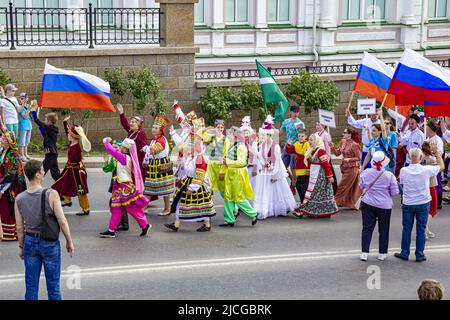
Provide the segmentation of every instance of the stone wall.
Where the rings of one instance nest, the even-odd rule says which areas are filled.
[[[110,49],[90,49],[38,51],[32,50],[10,51],[3,52],[0,58],[0,66],[13,79],[20,92],[24,91],[29,93],[31,99],[38,99],[45,61],[48,58],[48,63],[58,67],[86,72],[101,77],[107,68],[122,66],[125,71],[141,68],[143,64],[148,64],[159,75],[161,88],[165,95],[169,107],[174,99],[178,99],[186,111],[193,109],[201,115],[201,111],[198,107],[198,100],[206,91],[207,84],[236,87],[240,86],[240,80],[202,81],[194,81],[195,61],[196,48],[174,48],[154,47],[156,48]],[[103,137],[123,138],[124,132],[120,125],[118,113],[94,111],[92,117],[87,120],[85,126],[88,132],[88,136],[94,145],[100,144]],[[335,111],[337,118],[337,129],[331,129],[332,138],[337,139],[341,136],[346,124],[344,110],[347,104],[356,74],[322,76],[322,78],[335,81],[340,92],[339,101]],[[306,116],[302,110],[300,116],[308,128],[308,134],[313,131],[318,118],[317,111]],[[233,117],[226,126],[239,125],[242,118],[246,113],[238,110],[233,112]],[[125,96],[123,102],[127,116],[133,114],[131,96]],[[146,128],[149,132],[152,120],[147,109],[140,114],[144,119]],[[259,128],[261,124],[256,110],[251,114],[253,127]],[[72,114],[72,119],[78,122],[82,115],[82,111],[73,109]],[[173,110],[167,108],[167,114],[170,120],[174,120]],[[33,140],[39,141],[39,132],[35,129],[33,133]],[[289,77],[276,78],[283,84],[289,82]],[[113,94],[112,99],[114,104],[120,100]],[[50,110],[43,109],[44,114]],[[250,81],[259,81],[255,79]]]
[[[14,81],[20,92],[28,92],[31,99],[38,99],[46,58],[48,63],[57,67],[85,72],[102,77],[107,68],[122,66],[124,71],[138,69],[147,64],[159,75],[161,88],[167,99],[168,107],[175,98],[188,109],[194,108],[197,98],[194,76],[195,48],[185,47],[170,48],[166,47],[158,47],[145,49],[141,48],[87,49],[41,51],[34,50],[4,51],[0,56],[0,66]],[[87,120],[88,137],[92,140],[92,144],[99,144],[104,136],[111,136],[115,138],[123,137],[124,131],[120,125],[118,113],[94,111],[92,117]],[[130,96],[125,96],[122,102],[125,107],[125,113],[129,115],[133,114]],[[144,110],[141,115],[145,120],[148,129],[152,121],[148,110]],[[81,119],[82,111],[73,109],[71,118],[76,121]],[[39,131],[33,130],[33,139],[38,139]],[[173,118],[173,112],[169,107],[167,111],[169,118]],[[115,103],[120,100],[113,95],[111,100]],[[42,113],[50,112],[44,108]],[[43,113],[39,117],[43,120]]]

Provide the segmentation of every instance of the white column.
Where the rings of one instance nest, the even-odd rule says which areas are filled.
[[[255,6],[256,4],[256,11],[255,9],[256,14],[255,17],[255,28],[267,28],[267,1],[256,1]]]
[[[211,12],[212,12],[211,27],[214,29],[221,29],[225,27],[225,23],[224,18],[225,20],[224,5],[224,0],[214,0]],[[224,47],[225,39],[225,31],[216,31],[211,33],[211,50],[212,54],[220,54],[220,53]]]
[[[87,28],[87,23],[85,15],[81,14],[69,15],[67,17],[67,22],[68,30],[71,31],[86,30]],[[62,8],[66,8],[75,9],[83,8],[85,7],[84,2],[83,0],[65,0],[60,2],[60,4]],[[88,8],[87,4],[85,8]]]
[[[409,25],[417,23],[416,18],[414,12],[415,1],[409,0],[400,0],[401,2],[401,7],[400,5],[401,13],[401,19],[400,21],[401,23]]]
[[[214,0],[214,3],[212,7],[212,28],[222,28],[225,26],[224,19],[224,0]]]
[[[318,23],[319,26],[323,28],[332,28],[337,27],[337,19],[338,5],[339,1],[333,0],[320,0],[320,17]]]

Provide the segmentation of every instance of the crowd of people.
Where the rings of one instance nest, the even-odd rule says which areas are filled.
[[[390,220],[394,197],[401,193],[403,218],[402,250],[394,256],[407,261],[410,254],[411,231],[415,218],[417,225],[415,261],[425,261],[425,240],[435,236],[430,227],[432,219],[448,198],[443,197],[450,159],[450,153],[445,160],[444,142],[450,143],[449,118],[439,117],[424,122],[414,109],[408,119],[392,110],[388,110],[390,118],[384,119],[382,108],[368,118],[356,120],[347,108],[348,125],[338,145],[333,143],[328,128],[317,122],[314,132],[308,136],[306,127],[299,117],[300,107],[294,104],[290,108],[290,115],[281,125],[280,130],[275,128],[273,118],[270,114],[258,130],[252,128],[250,116],[243,117],[241,127],[235,126],[226,131],[224,120],[216,119],[213,126],[207,127],[204,119],[192,111],[186,114],[176,100],[172,106],[176,116],[177,128],[163,115],[157,115],[151,127],[151,140],[146,135],[143,118],[137,116],[126,117],[122,104],[117,104],[121,125],[126,132],[124,140],[102,139],[106,153],[103,171],[111,174],[110,193],[110,220],[106,230],[99,237],[115,238],[118,231],[129,230],[128,214],[134,218],[141,229],[140,236],[147,236],[152,229],[146,214],[151,213],[149,203],[161,197],[164,201],[164,209],[157,214],[164,216],[174,215],[173,222],[164,226],[176,233],[185,221],[200,223],[197,232],[210,232],[212,228],[211,218],[216,215],[213,194],[220,195],[224,202],[223,222],[219,227],[234,227],[241,213],[246,215],[253,226],[259,221],[272,217],[292,215],[296,217],[329,218],[344,208],[362,211],[361,260],[367,261],[373,231],[378,221],[379,239],[379,260],[385,260],[388,252]],[[14,96],[17,88],[9,83],[0,103],[1,112],[0,197],[1,222],[0,237],[4,240],[18,240],[21,247],[27,244],[26,237],[39,238],[37,227],[24,225],[22,215],[29,215],[16,200],[29,197],[25,175],[32,181],[41,180],[49,170],[54,181],[51,187],[54,191],[46,197],[52,201],[51,209],[56,206],[55,194],[59,195],[61,207],[72,206],[72,198],[77,197],[82,210],[76,215],[85,216],[90,214],[88,174],[83,162],[83,152],[91,151],[91,144],[82,127],[75,124],[69,125],[70,115],[63,120],[65,135],[68,141],[67,162],[62,172],[58,167],[58,117],[56,113],[47,113],[43,121],[39,119],[39,109],[35,100],[29,104],[26,93],[20,94],[20,104]],[[30,159],[27,151],[33,120],[42,135],[45,156],[42,164]],[[340,165],[341,177],[339,184],[331,161],[332,154],[342,159]],[[69,229],[65,227],[69,253],[73,251]],[[285,137],[282,143],[277,140],[280,135]],[[35,188],[33,201],[38,201]],[[361,142],[357,131],[361,130]]]

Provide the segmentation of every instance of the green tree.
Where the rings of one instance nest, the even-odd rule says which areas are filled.
[[[151,108],[150,113],[153,117],[159,114],[164,114],[167,107],[164,94],[160,91],[160,85],[158,75],[150,69],[149,65],[144,65],[140,70],[132,70],[127,73],[123,71],[122,67],[114,68],[110,68],[106,70],[103,77],[110,85],[112,92],[122,99],[128,91],[133,96],[133,106],[135,111],[141,113],[148,105]]]
[[[306,113],[310,113],[314,110],[322,109],[326,110],[333,111],[336,105],[339,94],[339,92],[333,81],[323,81],[318,76],[310,74],[305,71],[303,71],[292,78],[286,87],[285,93],[287,98],[295,102],[299,105],[303,105]]]
[[[12,83],[13,81],[13,79],[8,76],[6,72],[1,68],[0,69],[0,86],[4,86],[9,83]]]
[[[203,113],[208,115],[206,122],[208,125],[212,125],[216,119],[221,119],[225,121],[229,120],[232,116],[232,110],[236,110],[240,105],[240,96],[236,89],[230,88],[218,87],[212,86],[208,86],[206,94],[200,97],[199,104]]]

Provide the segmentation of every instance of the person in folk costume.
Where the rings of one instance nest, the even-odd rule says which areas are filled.
[[[328,131],[326,126],[322,125],[320,122],[316,122],[316,126],[317,134],[320,136],[324,143],[326,153],[327,153],[328,160],[331,164],[331,149],[332,140],[331,136]],[[335,172],[333,166],[331,165],[331,168],[334,182],[332,184],[333,189],[333,193],[336,194],[337,190],[337,180]]]
[[[250,116],[245,116],[242,120],[240,129],[243,133],[245,138],[245,143],[248,149],[248,166],[249,178],[253,191],[255,184],[255,179],[257,175],[257,165],[256,161],[257,161],[256,157],[257,147],[257,136],[254,132],[253,128],[251,126],[251,120]],[[250,202],[253,206],[253,200],[250,200]]]
[[[214,123],[214,130],[209,130],[212,132],[207,132],[204,136],[203,140],[206,145],[206,152],[208,165],[207,166],[207,175],[209,179],[211,185],[211,189],[213,192],[216,191],[223,193],[224,189],[224,182],[219,179],[220,172],[222,167],[221,163],[223,158],[223,147],[226,139],[225,132],[225,128],[224,121],[220,119],[216,119]]]
[[[340,168],[341,168],[342,177],[335,196],[335,200],[338,206],[347,207],[355,210],[355,205],[361,194],[359,186],[360,174],[361,146],[354,140],[354,135],[356,131],[347,126],[343,133],[343,138],[338,146],[336,148],[333,144],[330,150],[337,156],[343,155],[343,157]]]
[[[258,213],[258,219],[262,220],[269,217],[280,216],[286,216],[296,208],[296,202],[287,180],[288,174],[281,157],[281,149],[277,141],[274,140],[275,130],[273,127],[273,117],[269,114],[262,126],[259,130],[259,134],[261,138],[261,142],[257,151],[256,157],[257,169],[258,174],[255,178],[253,189],[255,197],[254,200],[254,207]]]
[[[148,138],[146,133],[143,127],[144,121],[141,117],[137,116],[133,116],[128,119],[125,115],[123,106],[119,103],[115,106],[119,112],[120,116],[120,121],[122,126],[127,133],[127,138],[131,139],[135,141],[138,152],[138,158],[141,165],[141,173],[144,178],[147,173],[147,167],[144,163],[145,153],[143,149],[148,144]],[[149,201],[153,201],[159,198],[156,196],[151,196]]]
[[[0,129],[2,132],[2,150],[0,154],[0,210],[1,234],[0,239],[4,241],[16,241],[17,239],[15,214],[14,209],[15,199],[17,195],[26,190],[26,182],[23,169],[23,165],[20,159],[16,138],[13,132],[8,132],[6,127],[0,123]]]
[[[174,176],[172,164],[170,160],[170,150],[169,143],[166,137],[166,127],[170,122],[167,118],[161,115],[156,115],[152,130],[153,137],[151,140],[149,145],[144,147],[143,150],[146,154],[144,160],[144,164],[148,165],[148,172],[145,179],[145,195],[163,197],[164,201],[164,211],[158,214],[161,216],[166,216],[170,214],[170,195],[172,195],[174,191]]]
[[[63,120],[64,129],[70,143],[68,149],[68,160],[60,176],[53,184],[51,188],[57,191],[62,198],[62,206],[72,206],[71,197],[78,197],[79,204],[82,209],[82,213],[78,213],[75,215],[82,216],[89,215],[90,211],[90,206],[88,196],[87,172],[83,163],[82,148],[85,152],[89,152],[91,149],[91,144],[86,136],[82,127],[74,124],[69,129],[68,124],[69,116]]]
[[[204,127],[204,120],[202,117],[198,118],[194,110],[185,115],[180,106],[177,100],[174,100],[172,107],[174,109],[177,121],[180,126],[181,131],[179,135],[182,141],[186,141],[192,133],[197,133],[202,136],[204,141],[208,141],[209,140],[207,131]],[[177,164],[175,174],[177,185],[185,176],[184,167],[182,166],[183,150],[179,147],[178,153]]]
[[[108,192],[112,194],[113,186],[114,182],[117,178],[117,159],[111,156],[111,157],[104,155],[105,162],[102,168],[103,172],[112,174],[112,176]],[[128,215],[124,212],[120,223],[118,227],[117,231],[127,231],[129,228],[128,219]],[[120,151],[120,149],[122,142],[121,140],[113,140],[111,144],[115,150]],[[110,198],[109,205],[110,209],[112,202],[112,198]]]
[[[211,218],[216,214],[207,175],[207,163],[204,154],[203,136],[199,135],[193,131],[187,136],[185,140],[171,127],[170,133],[173,140],[178,148],[182,149],[182,157],[180,165],[183,169],[184,175],[182,179],[177,185],[171,208],[171,213],[175,213],[176,217],[174,222],[170,224],[165,224],[164,226],[176,232],[179,230],[181,221],[199,222],[203,223],[201,227],[197,229],[197,232],[209,232],[211,229]]]
[[[305,164],[308,163],[310,172],[308,189],[307,190],[304,201],[296,210],[299,215],[306,215],[310,217],[330,217],[338,212],[339,210],[334,199],[332,184],[334,181],[330,163],[328,159],[323,141],[319,135],[316,133],[310,136],[308,141],[310,145],[310,147],[305,155]]]
[[[224,199],[224,217],[225,223],[220,225],[222,227],[233,227],[236,221],[235,211],[236,207],[251,219],[253,227],[257,222],[257,212],[250,204],[248,200],[254,199],[254,194],[250,184],[247,167],[248,161],[248,149],[245,143],[245,138],[241,130],[236,127],[231,127],[229,136],[224,145],[224,152],[225,156],[223,160],[224,169],[224,182],[225,188],[223,197]]]
[[[134,217],[142,230],[140,236],[147,236],[152,226],[148,222],[147,218],[144,212],[144,208],[148,205],[149,201],[143,194],[144,190],[144,185],[141,173],[141,166],[138,159],[135,141],[127,138],[122,143],[119,151],[111,145],[112,139],[108,137],[103,140],[104,146],[109,154],[117,160],[117,176],[114,180],[112,191],[111,206],[110,210],[111,214],[108,230],[99,234],[103,238],[114,238],[118,227],[121,221],[123,212],[125,211]]]

